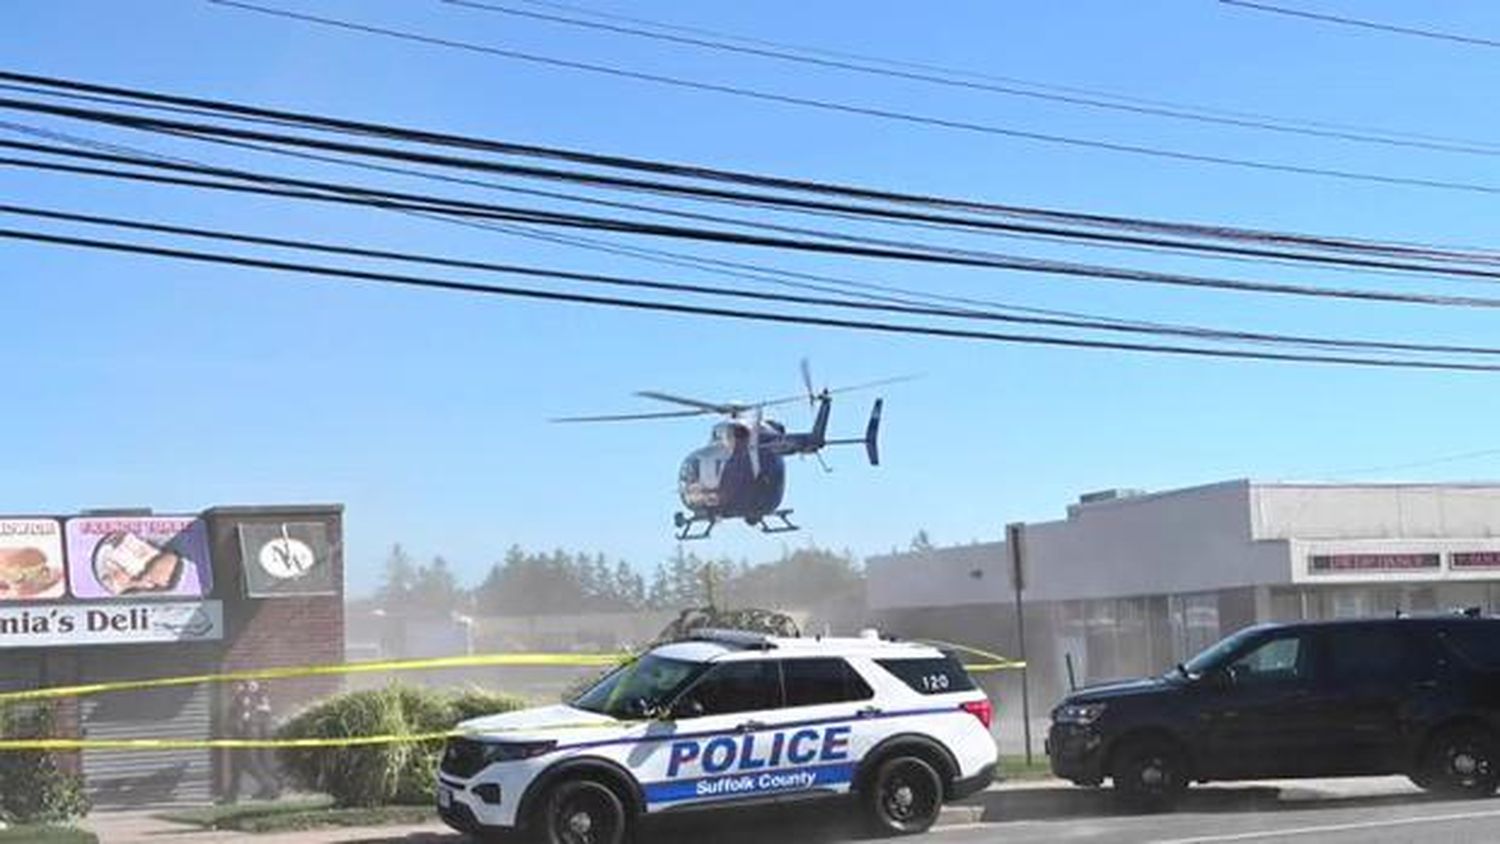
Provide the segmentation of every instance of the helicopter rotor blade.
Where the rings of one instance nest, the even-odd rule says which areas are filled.
[[[752,477],[759,479],[761,469],[760,452],[760,429],[763,417],[763,409],[759,406],[755,406],[749,436],[749,454],[752,471]]]
[[[712,402],[655,391],[638,391],[635,395],[645,398],[696,408],[699,412],[708,413],[735,414],[750,409],[749,405],[730,403]]]
[[[830,396],[850,392],[864,390],[891,384],[917,380],[924,376],[917,374],[909,374],[823,390],[817,393],[814,398],[819,398],[826,394]],[[807,395],[800,395],[777,398],[757,403],[759,407],[774,407],[801,402],[807,399]]]
[[[816,402],[815,391],[812,378],[809,359],[804,356],[800,361],[800,370],[804,387],[806,391],[806,396],[810,407],[814,406]]]
[[[831,473],[833,470],[823,457],[821,452],[814,452],[814,455],[825,473]]]
[[[593,417],[560,417],[547,420],[551,423],[595,423],[595,421],[628,421],[651,420],[672,420],[672,418],[699,417],[709,414],[713,411],[659,411],[652,414],[606,414]]]

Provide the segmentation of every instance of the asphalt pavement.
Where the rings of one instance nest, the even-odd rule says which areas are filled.
[[[1112,844],[1175,844],[1290,843],[1500,842],[1500,800],[1441,800],[1425,795],[1398,777],[1224,785],[1193,788],[1177,812],[1134,816],[1117,811],[1107,789],[1081,789],[1054,782],[1000,785],[946,811],[942,825],[912,844],[970,844],[974,842],[1004,842],[1008,844],[1071,844],[1075,842],[1108,842]],[[771,815],[761,811],[724,811],[656,820],[636,837],[637,844],[829,844],[857,839],[857,827],[846,813],[815,803]],[[326,830],[253,837],[264,844],[325,844],[344,841],[365,844],[459,844],[465,840],[433,823],[419,827]],[[171,842],[175,844],[250,839],[230,833],[196,833],[181,829],[124,829],[99,828],[102,840]]]

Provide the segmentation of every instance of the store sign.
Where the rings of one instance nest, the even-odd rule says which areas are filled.
[[[327,595],[336,594],[332,564],[333,548],[329,540],[327,526],[321,522],[262,522],[239,524],[240,543],[248,596],[259,598]]]
[[[0,648],[57,647],[114,644],[213,641],[223,639],[223,603],[217,600],[196,602],[119,602],[41,606],[0,606]]]
[[[1500,569],[1500,551],[1483,551],[1481,552],[1455,552],[1451,554],[1451,567],[1455,570]]]
[[[61,598],[65,592],[65,573],[61,524],[53,519],[0,519],[0,601],[34,601]]]
[[[1436,553],[1371,553],[1360,554],[1313,555],[1309,557],[1309,568],[1312,573],[1319,574],[1410,571],[1439,569],[1441,565],[1441,555]]]
[[[206,523],[195,517],[152,516],[148,517],[86,517],[69,519],[65,525],[71,592],[77,598],[147,597],[151,596],[202,597],[213,588]]]

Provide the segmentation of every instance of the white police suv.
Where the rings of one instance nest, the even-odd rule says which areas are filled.
[[[989,731],[993,707],[956,659],[930,646],[881,640],[871,632],[860,638],[784,638],[730,631],[700,631],[690,639],[660,646],[609,674],[569,704],[505,713],[464,722],[444,750],[437,783],[439,813],[450,826],[483,838],[519,830],[559,844],[617,844],[640,816],[672,811],[853,795],[873,830],[890,834],[921,833],[933,824],[942,803],[983,789],[992,779],[998,751]]]

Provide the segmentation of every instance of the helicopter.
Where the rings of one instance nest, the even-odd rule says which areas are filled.
[[[826,434],[834,395],[911,379],[905,376],[815,392],[808,362],[803,360],[801,368],[805,394],[752,402],[714,402],[652,390],[636,392],[637,396],[676,405],[687,409],[640,413],[566,417],[550,420],[563,423],[621,422],[719,415],[725,419],[713,425],[708,444],[687,454],[678,473],[678,494],[686,510],[674,513],[677,540],[707,540],[719,521],[737,518],[769,535],[801,529],[789,519],[793,511],[782,506],[786,482],[786,456],[812,454],[827,471],[831,471],[820,453],[827,446],[863,444],[871,466],[879,466],[878,438],[884,399],[875,398],[863,438],[828,439]],[[811,431],[788,431],[783,423],[767,416],[766,409],[805,401],[815,413]]]

